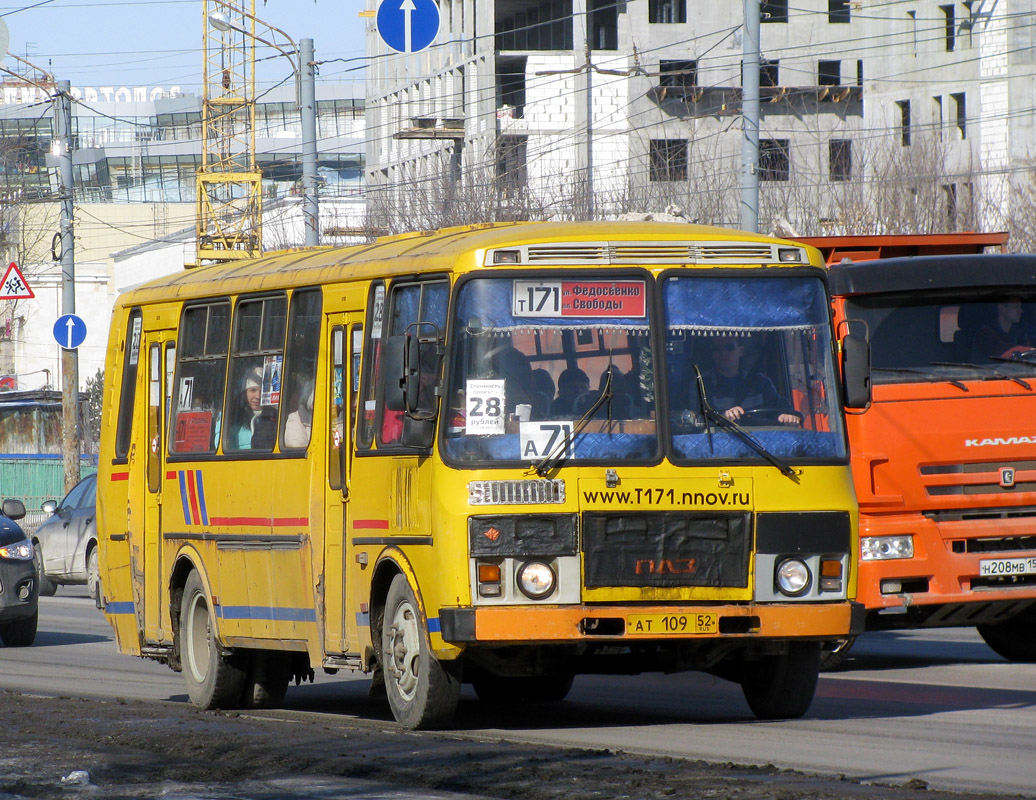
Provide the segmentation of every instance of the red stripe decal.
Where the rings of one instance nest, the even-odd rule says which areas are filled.
[[[168,471],[165,475],[166,479],[169,480],[176,480],[177,478],[177,473],[174,471]]]
[[[389,526],[388,520],[353,520],[353,529],[382,529],[387,530]]]
[[[201,517],[198,502],[195,480],[195,472],[192,470],[186,470],[187,483],[191,512],[191,524],[196,525],[200,524]]]
[[[308,518],[269,518],[247,517],[210,517],[210,524],[221,526],[247,526],[270,527],[308,527],[309,523]]]
[[[110,474],[110,479],[112,482],[119,481],[128,481],[129,476],[129,472],[115,472]]]

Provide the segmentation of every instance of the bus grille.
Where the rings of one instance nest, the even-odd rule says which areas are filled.
[[[751,518],[749,512],[709,513],[664,512],[630,513],[587,512],[582,515],[582,543],[584,554],[585,583],[587,587],[669,587],[698,586],[744,588],[748,586],[748,573],[751,544]]]

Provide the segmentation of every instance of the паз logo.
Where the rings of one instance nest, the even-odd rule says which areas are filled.
[[[667,574],[691,574],[696,572],[696,560],[692,558],[678,558],[676,559],[662,559],[658,560],[648,559],[640,559],[636,561],[634,569],[635,574],[654,574],[658,575]]]
[[[1015,484],[1015,468],[1011,467],[999,467],[999,485],[1003,488],[1013,488]]]

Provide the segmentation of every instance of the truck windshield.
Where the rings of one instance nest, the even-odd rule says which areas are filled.
[[[666,343],[666,371],[673,456],[675,460],[758,461],[762,460],[845,459],[845,439],[839,414],[826,295],[821,279],[801,276],[777,277],[692,276],[666,277],[662,289]],[[725,422],[735,422],[741,431]]]
[[[569,273],[546,278],[512,277],[475,278],[460,285],[455,305],[450,376],[443,400],[445,423],[444,456],[457,463],[518,463],[546,469],[564,462],[644,462],[656,460],[658,453],[650,328],[649,276],[626,273],[620,276],[591,278]]]
[[[1024,379],[1036,377],[1036,294],[1031,290],[1000,289],[994,293],[978,293],[974,290],[922,295],[917,292],[847,297],[845,315],[851,325],[864,321],[870,339],[873,380],[875,384],[952,382],[965,380]]]

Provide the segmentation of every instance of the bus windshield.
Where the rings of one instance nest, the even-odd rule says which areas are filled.
[[[691,275],[666,277],[662,286],[666,347],[666,370],[673,459],[678,461],[788,459],[845,459],[847,450],[837,403],[836,375],[824,287],[820,279],[809,277],[720,277]]]
[[[846,316],[851,325],[864,321],[870,339],[873,382],[877,384],[906,383],[932,383],[968,380],[1023,379],[1036,377],[1036,298],[1031,289],[1017,291],[1005,288],[992,293],[975,290],[934,293],[921,292],[854,296],[846,299]]]
[[[601,279],[598,272],[592,279],[570,274],[533,280],[526,277],[475,278],[459,286],[454,315],[453,363],[443,405],[447,413],[444,455],[453,461],[469,463],[523,462],[531,467],[548,462],[644,462],[657,460],[658,444],[655,414],[654,369],[650,339],[649,281],[644,274]]]

